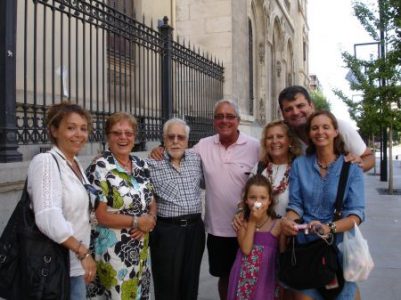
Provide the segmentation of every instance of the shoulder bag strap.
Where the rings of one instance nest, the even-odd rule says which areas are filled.
[[[25,181],[24,187],[22,193],[20,200],[20,202],[24,203],[24,206],[27,211],[29,211],[23,213],[23,216],[25,224],[33,224],[32,221],[34,222],[34,218],[30,221],[28,217],[26,216],[30,216],[29,213],[27,212],[32,211],[32,215],[33,213],[33,211],[31,207],[31,199],[28,193],[27,189],[28,181],[28,176]],[[50,152],[47,152],[51,154],[55,161],[60,174],[61,177],[61,173],[60,169],[59,164],[54,154]]]
[[[259,161],[257,167],[257,175],[261,175],[265,167],[265,163],[263,161]]]
[[[49,152],[53,157],[57,165],[60,175],[61,175],[60,167],[56,157],[53,153]]]
[[[59,170],[60,175],[61,177],[61,173],[60,169],[59,164],[54,154],[50,152],[49,153],[51,154],[55,161],[57,165],[58,170]],[[23,193],[27,193],[27,184],[28,178],[26,178],[24,187],[23,192]],[[28,203],[30,203],[30,199],[28,196]]]
[[[340,219],[341,217],[343,202],[344,194],[348,176],[350,166],[351,162],[344,162],[342,166],[339,182],[338,186],[338,190],[335,205],[334,217],[333,219],[334,221]]]

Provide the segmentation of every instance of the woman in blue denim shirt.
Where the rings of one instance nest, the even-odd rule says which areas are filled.
[[[303,243],[319,238],[314,234],[306,235],[297,231],[294,220],[301,219],[312,228],[318,229],[321,234],[327,235],[331,233],[337,233],[336,242],[340,243],[343,237],[342,233],[353,228],[354,223],[359,224],[364,220],[365,201],[363,171],[357,164],[351,164],[345,190],[342,214],[342,219],[332,222],[335,202],[341,170],[344,160],[344,144],[338,132],[337,119],[328,111],[319,111],[311,115],[306,126],[310,142],[307,151],[307,155],[297,158],[293,163],[290,175],[289,188],[290,196],[286,219],[283,223],[283,231],[286,236],[297,235],[298,242]],[[295,299],[300,300],[313,299],[318,300],[323,298],[315,288],[295,292]],[[345,282],[344,288],[336,299],[354,299],[357,289],[356,283]]]

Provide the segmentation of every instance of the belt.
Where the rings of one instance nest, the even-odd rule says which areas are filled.
[[[178,225],[182,227],[185,227],[190,225],[200,220],[201,220],[201,214],[192,214],[190,215],[186,215],[175,217],[162,217],[158,216],[157,219],[159,221],[169,224]]]

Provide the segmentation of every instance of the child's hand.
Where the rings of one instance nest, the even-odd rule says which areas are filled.
[[[259,221],[263,220],[266,215],[265,205],[261,202],[256,201],[254,204],[250,214],[251,219],[253,216],[253,220],[258,221]]]

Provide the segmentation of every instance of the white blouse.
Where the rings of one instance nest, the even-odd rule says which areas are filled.
[[[68,165],[64,155],[57,147],[53,147],[50,152],[56,157],[60,170],[59,170],[56,162],[50,153],[44,153],[36,155],[31,162],[28,171],[28,183],[27,190],[32,200],[36,223],[39,229],[48,237],[58,243],[62,243],[72,236],[89,248],[90,236],[89,209],[89,198],[86,190],[83,184]],[[84,271],[80,262],[72,251],[70,251],[70,276],[76,276],[83,275]],[[81,166],[76,158],[74,158],[78,164],[85,182],[88,182]]]

